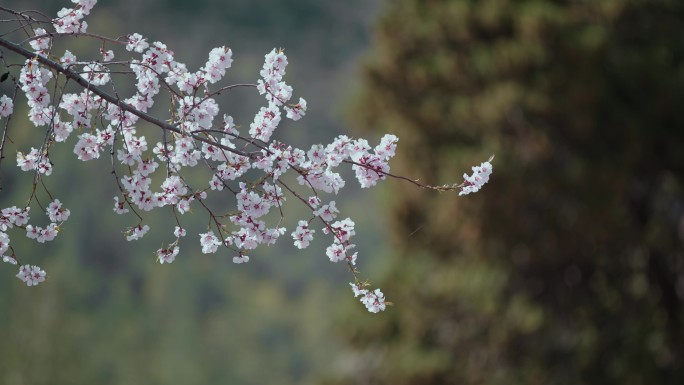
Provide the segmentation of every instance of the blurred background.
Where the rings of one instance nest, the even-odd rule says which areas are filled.
[[[155,266],[153,251],[170,237],[163,217],[151,218],[152,231],[141,242],[127,243],[119,232],[133,220],[109,213],[115,188],[105,159],[89,165],[73,161],[68,146],[48,182],[73,214],[65,230],[52,244],[37,246],[9,233],[22,259],[44,266],[50,276],[47,283],[27,290],[14,276],[15,267],[0,266],[0,382],[10,384],[202,384],[212,382],[231,384],[684,384],[684,152],[684,2],[663,0],[541,1],[472,0],[318,1],[138,1],[100,2],[88,21],[92,32],[114,35],[136,32],[168,44],[191,69],[204,63],[209,48],[225,44],[233,47],[235,62],[228,81],[254,81],[264,54],[275,46],[285,48],[291,63],[286,80],[310,103],[310,113],[300,122],[280,127],[279,137],[297,143],[326,142],[343,131],[376,140],[386,131],[400,136],[398,156],[392,162],[393,171],[433,184],[452,183],[472,166],[495,154],[493,179],[478,195],[463,197],[420,190],[398,181],[388,181],[373,192],[353,187],[340,207],[357,221],[363,272],[397,305],[378,315],[369,315],[349,293],[345,268],[327,263],[322,239],[303,253],[284,242],[238,267],[220,256],[203,256],[190,238],[173,265]],[[1,207],[19,204],[28,196],[22,178],[8,162],[2,172]],[[239,123],[246,126],[262,101],[242,94],[225,100]],[[12,127],[17,145],[29,146],[36,129],[17,119]],[[52,15],[66,3],[20,1],[12,7],[41,9]]]

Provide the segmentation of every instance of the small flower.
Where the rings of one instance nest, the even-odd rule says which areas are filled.
[[[34,286],[40,283],[45,281],[46,272],[37,266],[31,265],[22,265],[19,270],[19,273],[15,276],[28,285],[29,286]]]
[[[349,283],[354,293],[354,297],[361,297],[360,301],[365,305],[369,312],[373,313],[377,313],[386,309],[386,305],[388,304],[385,300],[384,295],[380,289],[376,289],[375,291],[371,291],[363,288],[363,286],[368,284]]]
[[[141,239],[149,230],[150,229],[148,225],[144,225],[144,226],[139,225],[128,231],[129,235],[127,235],[127,240],[129,241]]]
[[[375,151],[376,155],[381,156],[383,159],[388,160],[394,156],[396,151],[397,143],[400,140],[395,135],[387,134],[383,136],[379,145],[375,147],[374,151]]]
[[[64,222],[69,218],[70,214],[70,210],[62,208],[62,203],[58,200],[60,199],[56,199],[50,203],[47,208],[46,212],[51,222]]]
[[[320,205],[321,201],[319,197],[315,196],[312,196],[308,198],[307,201],[311,207],[315,209],[316,208]]]
[[[360,300],[365,305],[369,312],[373,313],[377,313],[386,309],[385,296],[379,288],[374,291],[366,291]]]
[[[0,99],[0,116],[5,117],[10,116],[13,112],[13,100],[4,94]]]
[[[338,243],[333,243],[333,244],[329,246],[326,250],[326,254],[329,258],[331,262],[339,262],[343,260],[345,260],[346,256],[345,251],[345,247],[342,245]]]
[[[26,228],[27,237],[31,239],[37,239],[40,234],[41,228],[39,227],[35,227],[32,225],[27,225]]]
[[[334,220],[339,212],[339,211],[336,207],[336,201],[332,201],[328,204],[323,206],[319,209],[313,212],[314,215],[318,216],[326,222],[330,222]]]
[[[114,56],[114,54],[112,50],[105,51],[102,49],[100,49],[100,54],[101,54],[103,58],[103,62],[107,62],[113,60]]]
[[[116,214],[124,214],[130,211],[125,207],[125,201],[119,201],[119,197],[114,197],[115,204],[114,205],[114,209],[113,209]]]
[[[187,233],[185,229],[181,227],[177,226],[176,226],[174,230],[174,234],[177,238],[184,237]]]
[[[461,187],[461,191],[459,192],[459,196],[466,195],[479,191],[485,183],[486,184],[489,180],[489,178],[493,170],[492,164],[490,163],[493,158],[493,155],[487,162],[483,162],[480,166],[472,166],[473,174],[469,176],[465,173],[463,176],[465,180],[462,185],[456,187]]]
[[[184,214],[190,210],[190,204],[192,200],[192,198],[188,198],[190,199],[181,199],[176,206],[177,209],[180,214]]]
[[[179,252],[179,246],[173,246],[169,245],[169,247],[165,248],[158,249],[156,253],[157,253],[157,257],[160,264],[168,263],[172,263],[175,259]]]
[[[65,67],[67,68],[77,62],[77,57],[72,53],[70,51],[66,50],[64,54],[60,59],[60,63]]]
[[[305,114],[307,109],[307,105],[306,101],[302,98],[300,98],[298,103],[294,105],[290,106],[285,106],[286,113],[286,117],[295,121],[301,119]]]
[[[294,244],[297,248],[302,249],[308,247],[311,240],[313,240],[313,235],[315,232],[315,230],[309,229],[307,221],[300,220],[297,227],[295,231],[291,234],[294,240]]]
[[[53,241],[57,234],[59,229],[56,223],[52,223],[45,228],[46,229],[36,228],[39,230],[39,234],[37,238],[36,239],[39,243],[43,243],[47,241]]]
[[[15,212],[14,219],[14,224],[17,226],[22,226],[27,224],[29,219],[29,214],[30,207],[26,207],[23,211],[16,210]]]
[[[129,35],[127,41],[126,50],[141,53],[150,46],[149,45],[146,40],[146,38],[137,33],[132,33],[134,34]]]
[[[354,293],[354,297],[357,297],[361,295],[366,295],[364,294],[368,291],[364,289],[363,290],[362,285],[354,283],[350,283],[350,287],[351,286]]]
[[[83,72],[82,76],[92,84],[95,85],[104,85],[110,81],[111,77],[108,68],[96,62],[92,62],[87,64],[83,68]]]
[[[49,48],[51,39],[45,35],[47,34],[47,31],[41,28],[36,28],[34,32],[36,36],[44,36],[33,40],[29,41],[30,46],[36,51],[44,50]]]
[[[249,256],[248,256],[241,253],[237,256],[233,257],[233,262],[236,264],[240,264],[245,263],[249,261]]]
[[[216,252],[221,243],[218,239],[214,234],[213,231],[208,231],[210,232],[200,234],[200,243],[202,247],[202,253],[207,254]]]

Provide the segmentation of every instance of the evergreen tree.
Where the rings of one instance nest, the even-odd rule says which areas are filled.
[[[343,335],[358,351],[336,383],[371,384],[680,384],[684,382],[684,251],[684,34],[684,5],[681,1],[397,0],[389,3],[377,27],[376,51],[366,69],[366,86],[355,113],[361,126],[398,134],[403,151],[392,166],[401,174],[419,176],[424,183],[445,183],[458,171],[495,153],[493,178],[479,195],[464,198],[390,185],[395,257],[384,282],[377,282],[397,305],[385,314],[362,321],[343,322]]]

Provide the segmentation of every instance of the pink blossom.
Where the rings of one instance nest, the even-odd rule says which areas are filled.
[[[466,174],[463,175],[465,181],[463,182],[459,195],[467,195],[479,191],[489,180],[489,178],[493,170],[492,164],[488,161],[483,163],[479,166],[473,166],[472,168],[473,172],[470,176]]]
[[[316,231],[308,228],[308,222],[306,221],[300,220],[297,227],[295,231],[291,234],[294,240],[294,244],[297,248],[302,249],[308,247],[311,240],[313,240],[313,235]]]
[[[145,226],[138,225],[128,231],[127,240],[129,241],[141,239],[149,230],[150,229],[148,225],[143,225]]]
[[[184,228],[177,226],[176,226],[174,230],[174,234],[177,238],[184,237],[187,233],[187,232]]]
[[[322,219],[327,222],[330,222],[334,220],[339,212],[339,211],[336,207],[335,201],[332,201],[328,204],[323,206],[317,210],[314,211],[313,214],[320,217]]]
[[[13,112],[13,103],[12,99],[5,95],[2,95],[2,97],[0,97],[0,116],[5,117],[10,116]]]
[[[126,47],[127,51],[133,51],[141,53],[150,46],[149,45],[144,37],[137,33],[132,33],[134,34],[128,35],[128,39]]]
[[[166,248],[158,249],[156,253],[158,261],[161,264],[168,263],[172,263],[175,259],[179,252],[179,247],[170,245]]]
[[[237,256],[233,257],[233,263],[238,264],[240,264],[248,262],[250,258],[246,255],[242,253],[241,253]]]
[[[213,231],[208,231],[210,232],[200,234],[200,243],[202,247],[202,253],[207,254],[214,253],[218,250],[218,246],[222,244],[219,240],[214,234]]]
[[[19,270],[19,273],[15,276],[18,278],[28,286],[34,286],[40,283],[45,281],[46,272],[39,267],[34,265],[22,265]]]
[[[305,114],[307,110],[307,105],[306,101],[302,98],[300,98],[298,103],[294,105],[284,107],[287,113],[286,117],[295,121],[301,119]]]
[[[47,208],[46,212],[51,222],[64,222],[69,218],[70,214],[70,209],[62,208],[62,204],[59,199],[55,199],[55,200],[48,204],[48,208]]]

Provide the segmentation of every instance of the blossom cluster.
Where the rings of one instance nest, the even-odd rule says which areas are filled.
[[[473,172],[472,175],[463,174],[464,182],[461,187],[461,192],[460,190],[459,195],[467,195],[478,191],[488,182],[493,169],[491,162],[490,164],[491,158],[490,161],[484,162],[479,166],[473,166],[472,169]]]
[[[88,25],[83,19],[86,15],[88,15],[98,0],[71,0],[78,6],[75,8],[62,8],[58,13],[56,18],[51,21],[56,32],[61,33],[69,33],[86,32]]]
[[[99,159],[102,154],[111,154],[112,171],[119,193],[114,198],[114,213],[122,215],[133,213],[137,219],[124,233],[128,241],[140,240],[151,230],[141,214],[160,208],[172,209],[176,224],[172,240],[156,250],[156,260],[161,264],[171,264],[181,255],[181,240],[187,233],[180,219],[194,207],[207,214],[209,223],[206,229],[197,233],[202,254],[212,254],[226,248],[236,264],[248,263],[251,251],[258,247],[272,245],[287,232],[284,210],[288,200],[300,201],[309,212],[306,218],[299,219],[290,234],[295,248],[304,249],[310,245],[317,233],[330,236],[325,254],[331,262],[346,264],[353,275],[353,291],[371,313],[385,310],[387,303],[381,289],[369,290],[358,276],[356,246],[353,242],[357,226],[351,218],[338,220],[339,211],[335,200],[330,200],[323,194],[338,194],[347,184],[338,167],[349,166],[361,187],[368,188],[393,175],[388,164],[395,155],[399,138],[391,134],[385,134],[375,146],[365,139],[339,135],[327,144],[318,143],[302,149],[279,141],[278,128],[285,118],[296,122],[306,115],[308,104],[303,98],[293,99],[294,89],[284,81],[289,60],[282,49],[274,49],[266,54],[256,84],[219,85],[233,64],[233,51],[225,45],[212,49],[205,64],[194,72],[176,58],[174,52],[164,43],[133,33],[118,39],[103,38],[86,32],[88,25],[84,20],[98,0],[72,0],[77,6],[62,9],[52,21],[53,32],[37,27],[27,41],[33,51],[28,53],[15,47],[14,52],[24,56],[17,85],[27,97],[29,120],[37,127],[46,127],[45,142],[27,151],[17,151],[16,162],[21,171],[34,173],[34,192],[38,182],[52,174],[53,164],[49,158],[51,145],[72,140],[74,156],[83,162]],[[54,240],[71,213],[45,188],[50,201],[45,211],[49,224],[43,227],[28,223],[30,206],[38,198],[33,193],[25,209],[4,208],[0,217],[0,254],[5,262],[18,263],[6,231],[14,227],[24,229],[27,237],[42,243]],[[238,87],[253,87],[265,100],[244,133],[231,116],[222,112],[215,96]],[[69,51],[53,52],[54,34],[77,34],[99,40],[98,53],[83,61]],[[459,186],[448,187],[419,186],[439,190],[461,190],[460,195],[478,191],[491,175],[491,163],[485,162]],[[135,89],[129,97],[111,97],[107,90],[115,91],[113,79],[121,74],[134,75]],[[45,281],[46,272],[34,265],[22,265],[17,277],[30,286]],[[210,208],[209,195],[220,193],[235,198],[235,209],[219,214]],[[169,117],[159,120],[147,114],[161,96],[166,100]],[[189,183],[185,176],[200,165],[209,171],[202,184]],[[14,113],[14,100],[6,96],[0,96],[0,117],[7,117]],[[59,77],[66,77],[83,86],[78,92],[67,92]],[[147,135],[145,124],[163,129],[163,137]],[[299,186],[290,186],[285,173],[295,176]],[[115,55],[122,59],[113,63]]]
[[[24,229],[27,237],[35,240],[40,243],[48,242],[54,240],[60,230],[59,226],[69,218],[70,214],[70,209],[64,208],[59,199],[55,199],[48,204],[45,213],[50,222],[45,228],[29,224],[30,219],[29,212],[31,208],[29,205],[23,209],[14,206],[0,210],[0,255],[3,261],[15,265],[18,263],[12,247],[10,243],[10,238],[7,232],[14,227]],[[23,265],[20,270],[18,277],[29,286],[37,285],[45,280],[45,272],[37,266]],[[5,255],[8,251],[12,251],[10,255]]]
[[[360,301],[364,304],[369,312],[373,313],[377,313],[386,309],[387,302],[385,301],[385,297],[382,291],[379,289],[372,290],[364,289],[362,284],[356,283],[350,283],[355,297],[360,297]]]
[[[6,232],[15,226],[20,227],[25,226],[29,220],[29,214],[30,206],[25,209],[20,209],[15,206],[0,210],[0,255],[2,255],[3,262],[9,263],[14,265],[18,264],[13,253],[9,255],[4,255],[7,251],[11,250],[10,239]]]
[[[22,265],[19,270],[19,272],[16,276],[28,286],[34,286],[40,283],[45,281],[46,272],[39,267],[34,265]]]

